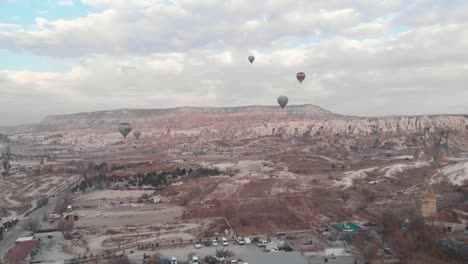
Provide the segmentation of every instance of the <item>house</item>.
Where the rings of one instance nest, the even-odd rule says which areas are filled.
[[[30,263],[31,258],[38,252],[39,248],[39,240],[35,239],[31,239],[33,240],[21,241],[16,243],[14,247],[7,252],[3,259],[3,260],[5,264],[23,264]]]
[[[352,239],[354,235],[362,233],[364,231],[361,227],[356,224],[352,222],[341,222],[343,223],[332,224],[328,226],[329,232],[329,238],[333,240],[339,240],[352,241]]]

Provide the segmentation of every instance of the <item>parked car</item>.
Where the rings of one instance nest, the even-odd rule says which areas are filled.
[[[196,249],[200,249],[202,246],[201,242],[200,241],[196,241],[195,243],[195,247]]]
[[[197,256],[193,256],[192,259],[192,264],[201,264],[201,263]]]
[[[218,246],[218,241],[215,239],[211,242],[212,246],[216,246],[214,247]]]
[[[266,247],[268,242],[266,240],[262,239],[261,240],[260,239],[258,243],[257,241],[257,246],[262,247]]]
[[[217,260],[212,256],[206,256],[205,258],[205,262],[208,264],[216,264],[217,262]]]
[[[97,212],[96,216],[102,216],[102,213],[101,212]]]
[[[226,258],[222,257],[213,256],[214,259],[220,263],[222,263],[226,260],[224,259]]]
[[[250,238],[246,237],[244,237],[245,244],[248,245],[252,243],[252,240]]]
[[[84,216],[88,215],[84,212],[80,213],[80,215],[84,217]]]
[[[204,242],[204,245],[207,247],[211,246],[211,242],[208,240]]]
[[[221,241],[222,239],[222,245],[224,246],[228,246],[228,240],[224,237],[222,237]]]
[[[245,241],[243,237],[239,236],[240,237],[236,237],[236,240],[237,244],[242,245],[246,244],[245,243]]]
[[[177,259],[176,257],[172,257],[171,260],[171,264],[178,264]]]

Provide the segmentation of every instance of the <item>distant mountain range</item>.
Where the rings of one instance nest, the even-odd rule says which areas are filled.
[[[117,125],[122,122],[132,123],[133,131],[138,130],[143,131],[143,138],[150,133],[152,138],[199,137],[208,139],[249,138],[263,136],[302,137],[353,137],[368,140],[372,139],[379,144],[387,140],[393,140],[393,146],[402,140],[404,146],[415,145],[430,146],[444,133],[450,135],[448,146],[468,151],[468,115],[395,116],[383,117],[358,117],[339,115],[313,105],[292,105],[284,109],[272,106],[220,107],[182,107],[167,109],[124,109],[73,114],[69,115],[55,115],[46,117],[40,124],[27,127],[20,127],[22,131],[53,133],[66,133],[71,131],[75,132],[80,130],[99,133],[114,133],[118,138]]]

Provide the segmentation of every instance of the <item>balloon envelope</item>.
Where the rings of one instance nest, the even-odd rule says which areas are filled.
[[[139,139],[141,135],[141,132],[137,131],[136,130],[133,134],[137,140],[138,139]]]
[[[280,105],[283,110],[285,106],[286,106],[288,102],[288,97],[284,96],[279,96],[277,100],[279,105]]]
[[[250,63],[254,63],[253,62],[255,59],[255,57],[251,55],[248,57],[248,61],[249,59]]]
[[[119,132],[121,133],[124,138],[126,138],[127,135],[131,132],[132,128],[130,124],[128,123],[120,123],[118,127]]]
[[[300,72],[296,74],[296,78],[298,79],[301,84],[302,82],[305,78],[306,76],[304,72]]]

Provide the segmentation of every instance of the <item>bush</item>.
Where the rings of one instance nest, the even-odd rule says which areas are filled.
[[[46,205],[48,202],[48,198],[46,197],[44,197],[42,198],[37,201],[37,205],[38,207],[42,207]]]
[[[220,258],[230,258],[234,256],[234,252],[227,249],[219,249],[218,251],[217,249],[215,255]]]
[[[37,218],[27,218],[23,223],[23,228],[28,231],[35,232],[40,228],[41,224]]]

